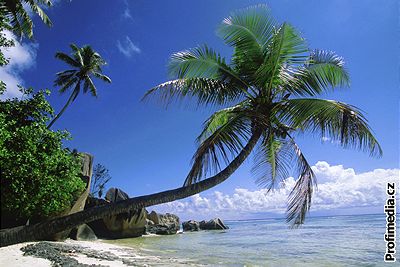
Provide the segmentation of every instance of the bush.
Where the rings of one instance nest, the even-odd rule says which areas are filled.
[[[62,141],[70,138],[70,134],[66,131],[52,131],[46,128],[46,124],[49,120],[53,110],[45,98],[50,92],[40,91],[33,95],[31,90],[24,90],[26,98],[21,100],[15,99],[0,101],[0,174],[1,196],[2,227],[4,227],[3,217],[11,216],[14,222],[22,222],[29,218],[42,219],[59,214],[70,208],[76,198],[83,192],[85,185],[80,177],[81,163],[78,157],[73,155],[68,149],[63,148]]]

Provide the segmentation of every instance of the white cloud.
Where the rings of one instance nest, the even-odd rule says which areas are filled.
[[[357,174],[352,168],[345,168],[341,165],[331,166],[326,162],[317,162],[313,168],[318,180],[318,188],[313,197],[313,201],[311,211],[330,211],[350,208],[383,206],[386,198],[386,184],[390,181],[399,181],[399,169],[376,169],[372,171]],[[294,178],[290,177],[285,180],[285,186],[267,193],[267,189],[262,189],[254,191],[248,189],[240,188],[235,189],[232,194],[226,194],[216,191],[208,195],[204,196],[198,194],[187,199],[164,204],[160,205],[156,208],[163,212],[170,212],[175,213],[186,218],[193,218],[197,219],[202,218],[220,217],[227,218],[247,218],[252,217],[252,214],[263,213],[283,214],[286,210],[287,197],[295,182]]]
[[[125,41],[121,43],[118,39],[117,44],[117,46],[120,52],[126,56],[126,57],[130,58],[133,54],[137,54],[141,53],[141,52],[140,48],[135,45],[128,36],[126,36]]]
[[[3,99],[5,98],[20,97],[21,93],[18,89],[17,85],[25,85],[20,75],[25,70],[35,65],[36,53],[38,48],[38,44],[32,44],[20,43],[17,39],[13,34],[9,32],[5,32],[6,37],[9,39],[13,39],[15,44],[13,47],[7,48],[1,48],[6,58],[9,58],[9,64],[0,68],[0,80],[6,83],[7,87],[7,91],[0,97]]]
[[[132,17],[129,6],[128,2],[125,0],[124,1],[125,8],[124,11],[122,15],[123,18],[128,19],[132,19]]]

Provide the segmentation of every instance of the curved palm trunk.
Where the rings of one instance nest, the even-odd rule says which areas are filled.
[[[73,92],[72,93],[67,102],[62,109],[53,119],[49,124],[47,127],[47,129],[50,129],[51,127],[59,118],[64,112],[69,105],[73,102],[79,92],[79,90],[76,90],[79,85],[79,81],[77,85],[77,86]]]
[[[24,226],[8,229],[0,230],[0,247],[28,241],[42,240],[52,234],[62,231],[71,229],[85,223],[93,221],[107,216],[114,215],[133,210],[185,198],[209,189],[221,183],[233,174],[249,155],[255,146],[261,135],[261,131],[256,131],[251,137],[248,143],[234,160],[223,170],[214,176],[192,185],[148,195],[132,198],[122,201],[92,208],[66,216],[53,219],[29,226]]]

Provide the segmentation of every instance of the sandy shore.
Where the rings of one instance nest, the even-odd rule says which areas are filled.
[[[35,242],[23,243],[1,248],[0,249],[0,266],[28,266],[32,267],[41,266],[45,267],[50,266],[109,266],[113,267],[122,266],[186,266],[192,264],[177,259],[167,258],[162,258],[157,256],[147,255],[138,249],[110,244],[100,241],[81,241],[67,240],[63,242]]]

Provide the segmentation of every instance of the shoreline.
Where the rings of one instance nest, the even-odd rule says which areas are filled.
[[[0,248],[0,266],[39,266],[43,267],[58,266],[108,266],[112,267],[129,266],[163,266],[167,265],[180,266],[199,266],[189,260],[151,255],[137,248],[120,245],[110,244],[106,240],[86,241],[77,241],[70,239],[61,242],[49,241],[27,242]],[[21,249],[25,250],[24,253]]]

